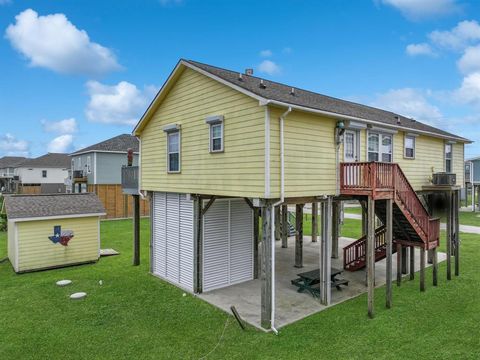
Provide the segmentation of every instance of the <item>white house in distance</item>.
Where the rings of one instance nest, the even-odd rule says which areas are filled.
[[[16,175],[15,171],[18,166],[28,158],[23,157],[11,156],[5,156],[0,159],[0,191],[3,192],[11,193],[16,191]]]
[[[20,184],[18,192],[31,194],[46,193],[61,193],[65,192],[65,181],[68,177],[68,173],[70,168],[70,159],[68,154],[58,153],[48,153],[44,155],[36,158],[24,160],[15,170],[15,175],[17,175]]]

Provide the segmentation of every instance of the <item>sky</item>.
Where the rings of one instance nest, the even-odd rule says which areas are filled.
[[[475,141],[465,147],[466,158],[480,155],[480,0],[339,0],[309,1],[305,0],[249,1],[164,0],[114,1],[36,1],[0,0],[0,155],[39,156],[47,152],[70,152],[123,133],[129,133],[181,57],[237,71],[253,68],[255,75],[297,87],[397,112]]]

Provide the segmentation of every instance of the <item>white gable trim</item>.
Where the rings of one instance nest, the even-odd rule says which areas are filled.
[[[42,220],[50,220],[59,219],[74,218],[91,217],[100,216],[104,216],[107,214],[105,213],[89,213],[85,214],[65,215],[48,216],[34,217],[24,218],[20,218],[8,219],[11,221],[15,223],[16,222],[35,221]]]

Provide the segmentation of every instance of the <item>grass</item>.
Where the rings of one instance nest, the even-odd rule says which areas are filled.
[[[103,258],[96,264],[18,275],[13,272],[8,261],[0,264],[0,359],[197,359],[208,353],[217,343],[228,320],[223,339],[208,359],[298,359],[313,358],[344,359],[386,359],[433,358],[476,359],[480,357],[479,335],[480,329],[480,274],[478,270],[478,255],[480,251],[480,236],[463,234],[461,276],[448,282],[445,278],[445,264],[441,262],[438,288],[431,287],[431,271],[427,269],[427,292],[419,292],[418,275],[414,281],[404,281],[400,288],[394,287],[393,310],[384,309],[384,287],[375,290],[376,316],[372,321],[366,317],[366,294],[281,329],[279,336],[249,328],[245,332],[241,331],[232,317],[191,295],[184,296],[181,290],[148,274],[148,220],[142,221],[142,264],[138,267],[131,266],[131,221],[102,221],[101,231],[103,247],[114,247],[121,252],[120,256]],[[70,301],[67,296],[74,291],[86,291],[89,296],[83,301]],[[55,281],[66,278],[74,281],[70,287],[60,288],[55,286]],[[6,237],[3,232],[0,236],[0,259],[6,254]],[[103,279],[103,287],[97,283]]]

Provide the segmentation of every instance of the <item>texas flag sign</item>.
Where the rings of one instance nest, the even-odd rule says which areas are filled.
[[[64,246],[68,246],[68,242],[74,237],[74,234],[72,230],[66,230],[62,231],[60,225],[55,225],[57,226],[54,226],[53,236],[49,236],[48,238],[54,243],[59,243]]]

